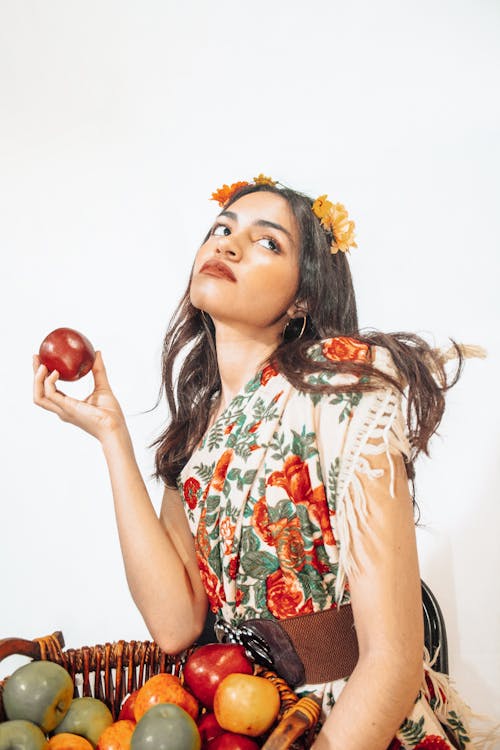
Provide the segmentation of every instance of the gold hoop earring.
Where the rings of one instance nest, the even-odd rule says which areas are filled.
[[[296,338],[295,340],[297,340],[301,338],[305,330],[307,323],[307,315],[303,315],[303,321],[301,329],[299,334]],[[282,337],[283,340],[285,340],[285,334],[288,326],[293,320],[297,320],[297,318],[291,318],[286,324],[283,330]]]

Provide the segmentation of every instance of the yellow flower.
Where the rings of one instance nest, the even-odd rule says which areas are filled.
[[[331,251],[334,255],[339,251],[348,252],[350,247],[358,247],[354,240],[354,233],[355,225],[354,221],[348,219],[348,213],[343,204],[338,203],[334,204],[328,200],[326,194],[316,199],[313,204],[312,209],[315,214],[320,220],[323,227],[331,232],[333,236],[333,241],[331,245]]]
[[[274,181],[271,177],[267,177],[261,173],[258,176],[253,178],[253,182],[256,184],[267,184],[273,186],[277,184],[277,181]]]
[[[329,229],[331,228],[330,219],[330,214],[333,204],[327,198],[327,194],[320,196],[313,202],[312,209],[315,214],[320,220],[322,224],[325,228]]]

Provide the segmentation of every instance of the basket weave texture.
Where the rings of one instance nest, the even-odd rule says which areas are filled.
[[[75,686],[74,697],[95,697],[106,703],[116,721],[124,697],[140,687],[153,675],[163,672],[174,674],[182,678],[183,665],[187,657],[196,648],[196,644],[180,654],[168,655],[153,641],[120,641],[87,647],[64,649],[64,640],[62,632],[58,631],[50,635],[30,640],[11,638],[0,640],[0,661],[10,655],[21,654],[36,660],[48,660],[58,663],[68,671]],[[281,704],[278,724],[262,746],[262,750],[304,750],[310,746],[315,726],[319,717],[320,708],[317,702],[308,697],[299,699],[285,681],[272,672],[256,665],[255,673],[272,681],[280,692]],[[2,697],[5,680],[0,682],[0,721],[6,720]]]

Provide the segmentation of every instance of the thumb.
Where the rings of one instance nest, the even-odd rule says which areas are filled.
[[[92,370],[93,375],[96,389],[101,389],[103,388],[110,389],[110,387],[101,353],[100,351],[96,351],[96,354],[94,364]]]

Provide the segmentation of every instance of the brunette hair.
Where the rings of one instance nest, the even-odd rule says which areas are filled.
[[[403,392],[400,382],[375,368],[366,361],[328,361],[321,365],[323,369],[335,372],[347,372],[359,375],[361,381],[351,385],[321,385],[304,383],[304,375],[318,370],[318,364],[306,353],[313,342],[341,335],[352,337],[365,344],[383,346],[389,350],[395,365],[407,385],[407,421],[413,457],[405,464],[415,503],[414,461],[421,451],[429,456],[429,440],[439,426],[444,410],[444,393],[457,382],[463,368],[463,356],[457,343],[450,338],[456,350],[458,363],[453,377],[449,378],[442,359],[429,343],[416,334],[405,332],[384,333],[376,330],[359,331],[356,302],[348,261],[345,252],[330,253],[332,234],[323,228],[311,209],[313,201],[310,197],[286,187],[258,184],[241,187],[225,205],[225,209],[245,194],[262,191],[278,194],[288,202],[296,221],[300,239],[299,261],[300,275],[296,299],[303,303],[307,312],[305,328],[301,336],[297,338],[304,319],[293,320],[287,325],[286,337],[262,365],[270,363],[294,386],[302,391],[337,393],[348,389],[353,392],[370,391],[389,384]],[[209,422],[211,399],[219,393],[221,385],[216,355],[214,326],[210,318],[190,303],[189,285],[171,320],[163,342],[161,392],[165,391],[171,418],[165,430],[151,446],[157,446],[155,461],[155,476],[174,488],[179,474],[206,430]],[[185,355],[174,383],[174,366],[180,353]]]

